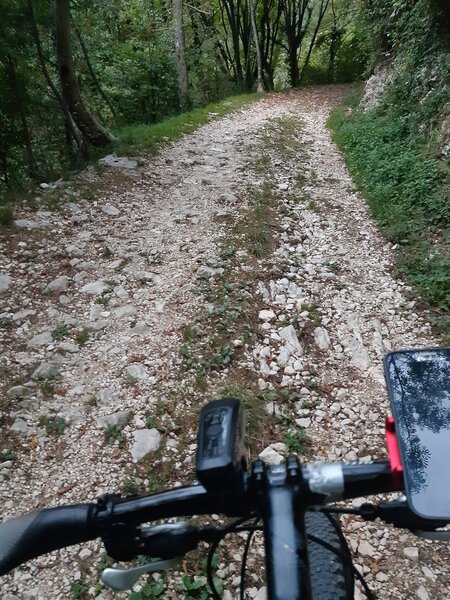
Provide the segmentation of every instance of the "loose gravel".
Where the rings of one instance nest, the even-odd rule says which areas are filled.
[[[230,225],[248,205],[248,193],[269,178],[276,193],[277,231],[273,255],[246,268],[258,272],[254,297],[260,308],[252,342],[234,344],[242,347],[235,366],[251,372],[260,390],[289,390],[292,394],[271,402],[267,413],[286,414],[308,438],[307,459],[352,461],[384,458],[384,416],[389,412],[381,365],[383,354],[392,349],[437,345],[424,314],[417,310],[406,285],[393,275],[395,251],[380,235],[361,194],[356,189],[324,124],[331,108],[341,100],[347,88],[334,86],[266,97],[164,148],[157,157],[142,159],[118,174],[114,160],[81,176],[109,186],[88,202],[77,195],[75,184],[57,211],[46,210],[46,188],[37,199],[38,209],[21,209],[14,230],[1,239],[0,297],[2,401],[1,412],[3,460],[0,464],[1,517],[6,518],[47,506],[94,500],[101,494],[124,489],[127,480],[148,489],[155,484],[151,476],[152,460],[171,465],[167,481],[173,484],[190,480],[195,444],[180,434],[180,419],[194,423],[199,406],[186,395],[179,354],[183,329],[208,307],[198,290],[199,280],[214,280],[224,275],[218,248],[226,243]],[[348,518],[342,520],[356,563],[380,598],[450,598],[447,549],[443,543],[421,540],[407,532]],[[70,584],[85,574],[89,585],[84,598],[127,598],[96,587],[100,545],[94,542],[36,559],[2,579],[3,599],[64,599],[73,597]],[[296,124],[291,137],[300,150],[287,155],[273,144],[277,125],[284,120]],[[236,598],[238,561],[218,566],[229,598]],[[257,575],[247,597],[264,598],[263,581]],[[269,158],[264,178],[253,169],[256,155]],[[267,453],[272,461],[286,453],[286,445],[274,443]],[[167,597],[183,597],[176,574]],[[136,470],[136,462],[147,461],[147,476]],[[264,151],[264,136],[271,138]]]

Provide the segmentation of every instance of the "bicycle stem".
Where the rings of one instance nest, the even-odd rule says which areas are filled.
[[[274,600],[311,600],[311,590],[305,521],[309,491],[307,484],[303,479],[301,469],[296,457],[290,456],[286,463],[267,469],[259,462],[253,465],[251,480],[260,500],[260,507],[264,525],[264,538],[266,558],[268,597]]]

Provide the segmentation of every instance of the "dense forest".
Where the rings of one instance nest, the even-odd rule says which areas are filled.
[[[350,81],[362,75],[366,64],[364,49],[359,44],[355,26],[358,3],[339,0],[225,0],[184,2],[180,0],[113,0],[109,2],[78,0],[56,0],[52,3],[35,0],[10,0],[3,2],[0,50],[0,168],[2,191],[14,189],[28,180],[39,182],[58,177],[61,171],[87,158],[94,148],[110,145],[123,127],[135,124],[152,124],[168,116],[216,101],[233,94],[259,90],[277,90],[311,81]]]

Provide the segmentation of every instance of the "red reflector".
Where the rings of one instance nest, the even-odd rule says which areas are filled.
[[[401,456],[395,429],[395,422],[393,417],[387,417],[385,421],[385,428],[386,442],[391,470],[395,484],[399,489],[403,489],[404,485],[403,476],[403,468],[401,460]]]

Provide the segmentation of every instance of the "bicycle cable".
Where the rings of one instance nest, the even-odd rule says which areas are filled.
[[[241,570],[240,595],[240,600],[244,598],[243,593],[244,589],[244,579],[248,554],[250,547],[251,541],[255,531],[263,531],[264,528],[253,525],[242,527],[243,523],[249,521],[251,517],[246,517],[236,521],[223,530],[223,535],[212,542],[208,553],[206,569],[207,580],[214,600],[221,600],[221,597],[217,589],[214,581],[212,561],[215,553],[222,540],[228,535],[232,533],[237,533],[245,531],[249,532],[244,548]],[[364,578],[353,564],[346,540],[339,528],[337,524],[327,512],[322,511],[329,519],[336,531],[343,546],[347,548],[347,552],[343,552],[332,545],[317,537],[311,534],[306,534],[309,540],[322,546],[333,553],[350,568],[353,575],[361,584],[368,600],[377,600]]]
[[[241,569],[240,594],[240,600],[245,600],[245,585],[244,585],[246,569],[246,565],[249,551],[251,543],[254,533],[258,530],[262,530],[262,528],[258,528],[257,525],[260,519],[258,517],[254,522],[253,527],[249,531],[245,544],[241,564]]]
[[[220,543],[228,534],[238,532],[238,528],[244,523],[250,520],[253,517],[245,517],[237,520],[223,530],[223,535],[212,542],[209,549],[207,557],[206,570],[207,580],[211,590],[212,596],[215,600],[221,600],[221,597],[217,589],[214,581],[212,564],[214,555]],[[244,528],[241,530],[248,530],[248,528]]]

